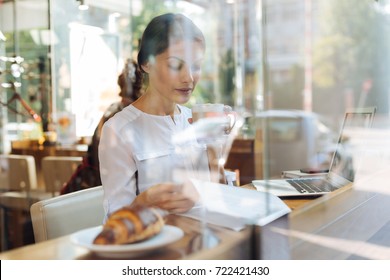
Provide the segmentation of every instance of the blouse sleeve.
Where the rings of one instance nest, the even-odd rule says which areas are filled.
[[[99,158],[101,179],[104,191],[104,199],[103,203],[105,212],[105,220],[114,211],[122,207],[132,203],[136,196],[136,179],[135,174],[136,170],[136,166],[131,153],[131,148],[128,143],[132,141],[125,141],[120,134],[120,130],[115,129],[106,123],[103,127],[98,152],[99,150]]]

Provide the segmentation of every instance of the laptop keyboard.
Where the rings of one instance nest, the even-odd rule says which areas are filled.
[[[303,193],[313,193],[330,192],[336,190],[340,186],[335,186],[333,185],[328,181],[324,179],[316,178],[308,178],[306,179],[287,179],[287,182],[291,184],[298,192]]]

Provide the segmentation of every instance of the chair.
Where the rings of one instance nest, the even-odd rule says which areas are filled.
[[[78,165],[82,163],[82,157],[62,156],[47,156],[43,158],[41,163],[42,167],[42,171],[44,179],[46,191],[51,193],[53,196],[58,195],[63,185],[68,182],[71,177],[77,169]]]
[[[11,154],[7,155],[0,155],[0,159],[1,173],[4,180],[5,178],[5,184],[3,181],[3,191],[0,195],[0,206],[4,208],[16,208],[29,211],[31,204],[39,200],[44,199],[49,197],[49,194],[38,188],[36,168],[34,157],[29,155],[14,155]]]
[[[38,189],[37,182],[36,166],[34,157],[29,155],[17,155],[9,154],[7,155],[0,155],[0,170],[2,182],[2,192],[0,194],[1,228],[1,249],[3,250],[24,245],[26,237],[29,233],[25,229],[29,221],[23,220],[23,213],[28,213],[32,204],[42,199],[49,198],[50,194]],[[12,237],[10,232],[13,232]]]
[[[10,154],[6,155],[2,154],[0,157],[0,168],[2,176],[2,182],[1,187],[3,191],[28,191],[32,189],[37,189],[37,178],[35,161],[33,156],[25,155],[16,155]]]
[[[33,204],[30,211],[35,241],[36,243],[76,232],[76,231],[90,227],[102,225],[104,216],[103,201],[103,190],[102,186],[95,187],[78,191],[47,199]]]

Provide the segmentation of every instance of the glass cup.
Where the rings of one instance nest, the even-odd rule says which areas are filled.
[[[235,126],[237,117],[230,106],[219,103],[208,103],[204,104],[195,104],[192,108],[192,118],[193,124],[204,128],[199,130],[198,136],[198,142],[206,145],[211,169],[211,180],[215,182],[226,183],[226,180],[223,167],[227,158],[226,149],[228,145],[229,135]]]
[[[227,182],[221,182],[221,178],[226,178],[223,168],[234,139],[237,135],[243,123],[243,119],[239,113],[233,112],[232,108],[223,104],[198,104],[192,107],[193,114],[192,125],[183,131],[174,134],[172,140],[175,148],[172,157],[174,160],[174,168],[171,169],[172,181],[181,184],[186,185],[189,181],[191,186],[195,187],[197,195],[193,198],[196,203],[193,208],[184,214],[199,220],[199,229],[201,242],[196,242],[204,248],[210,248],[219,243],[218,239],[207,225],[208,221],[208,208],[212,203],[213,198],[209,196],[206,190],[210,181],[223,183],[227,184]]]
[[[236,116],[233,112],[230,106],[219,103],[206,103],[204,104],[197,104],[193,105],[192,110],[192,121],[195,122],[199,121],[200,119],[209,118],[226,118],[226,124],[225,133],[228,134],[233,128],[236,122]]]

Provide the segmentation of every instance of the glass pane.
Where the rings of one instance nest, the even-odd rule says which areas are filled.
[[[105,109],[112,103],[119,100],[118,92],[117,77],[123,66],[123,57],[127,57],[131,50],[129,35],[129,16],[130,8],[129,1],[118,1],[111,5],[106,1],[84,1],[84,6],[79,5],[78,1],[69,1],[51,0],[51,18],[52,28],[58,39],[53,46],[53,118],[54,122],[62,116],[69,114],[76,116],[76,137],[91,136]]]
[[[1,103],[9,105],[1,107],[1,127],[4,131],[4,138],[0,140],[1,146],[0,151],[10,152],[10,141],[21,139],[32,139],[36,140],[42,137],[41,131],[43,126],[48,125],[48,106],[50,95],[50,64],[49,57],[50,39],[48,5],[48,0],[32,0],[28,1],[9,1],[0,4],[0,53],[2,57],[0,67],[2,69],[0,95]],[[31,20],[32,16],[36,20]]]

